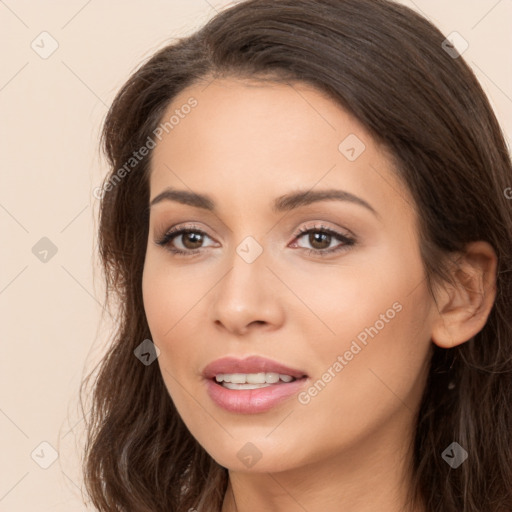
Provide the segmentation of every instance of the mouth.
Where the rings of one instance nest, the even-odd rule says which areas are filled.
[[[290,375],[273,372],[261,372],[257,373],[241,373],[219,374],[214,377],[215,382],[228,389],[240,390],[253,389],[258,389],[270,386],[293,382],[298,379]],[[306,376],[300,377],[305,378]]]
[[[308,376],[304,371],[286,366],[278,362],[256,356],[252,356],[245,359],[238,359],[230,357],[217,360],[205,367],[203,375],[207,382],[207,388],[210,398],[219,406],[231,412],[240,413],[250,413],[265,412],[298,392],[305,386]]]
[[[232,357],[227,357],[216,360],[206,366],[203,371],[203,376],[208,379],[213,379],[220,384],[254,385],[260,387],[282,383],[288,383],[308,376],[303,370],[293,368],[272,360],[258,356],[251,356],[244,359],[239,359]],[[252,389],[250,388],[240,388],[243,389]]]

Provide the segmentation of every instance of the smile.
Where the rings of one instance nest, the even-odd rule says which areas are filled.
[[[275,361],[257,356],[252,356],[245,359],[240,359],[228,357],[217,360],[206,366],[203,372],[206,382],[208,396],[219,407],[230,412],[242,414],[251,414],[265,412],[275,407],[289,398],[299,393],[309,379],[304,371],[288,367]]]

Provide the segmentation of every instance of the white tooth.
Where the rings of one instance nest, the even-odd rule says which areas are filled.
[[[256,373],[254,374],[248,374],[246,375],[246,379],[247,383],[254,384],[261,384],[265,383],[265,373]]]
[[[236,384],[274,384],[279,382],[280,380],[286,383],[294,380],[292,376],[284,374],[279,374],[275,372],[259,373],[244,374],[240,373],[226,374],[218,374],[215,378],[218,383],[226,382]]]
[[[266,384],[252,384],[248,383],[240,384],[225,382],[221,385],[226,388],[236,390],[257,389],[269,386],[272,384],[270,384],[264,383]]]
[[[232,374],[231,373],[231,377],[230,382],[238,384],[242,384],[246,383],[246,374],[236,373]]]
[[[270,372],[265,374],[265,381],[268,383],[277,383],[279,380],[279,374],[277,373]]]

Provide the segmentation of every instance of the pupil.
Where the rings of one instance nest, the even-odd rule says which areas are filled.
[[[202,243],[202,235],[198,233],[186,233],[183,242],[184,246],[188,248],[189,249],[194,249],[200,247]]]
[[[326,233],[310,233],[309,237],[309,241],[312,246],[317,249],[323,249],[329,247],[331,240],[331,235]],[[316,246],[317,243],[321,244],[320,245],[321,246]],[[322,243],[322,242],[328,242],[323,244]]]

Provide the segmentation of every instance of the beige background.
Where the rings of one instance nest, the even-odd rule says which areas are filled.
[[[0,73],[1,164],[0,211],[2,238],[0,285],[1,341],[0,372],[0,511],[85,511],[80,495],[81,481],[79,459],[82,430],[76,397],[86,361],[90,364],[105,345],[108,323],[100,324],[102,286],[94,252],[97,202],[91,193],[107,170],[98,153],[98,129],[117,90],[142,60],[170,40],[193,31],[227,3],[213,0],[124,1],[90,0],[32,2],[20,0],[0,1],[0,31],[2,54]],[[509,50],[512,46],[512,3],[508,0],[406,0],[402,2],[429,17],[446,35],[457,30],[470,44],[464,56],[476,72],[494,107],[509,140],[512,133],[512,68]],[[47,241],[39,241],[46,236],[58,251],[45,253]],[[57,51],[45,59],[39,55],[51,50],[58,43]],[[52,455],[58,458],[46,469],[40,466],[52,463]],[[45,30],[51,36],[39,36]]]

